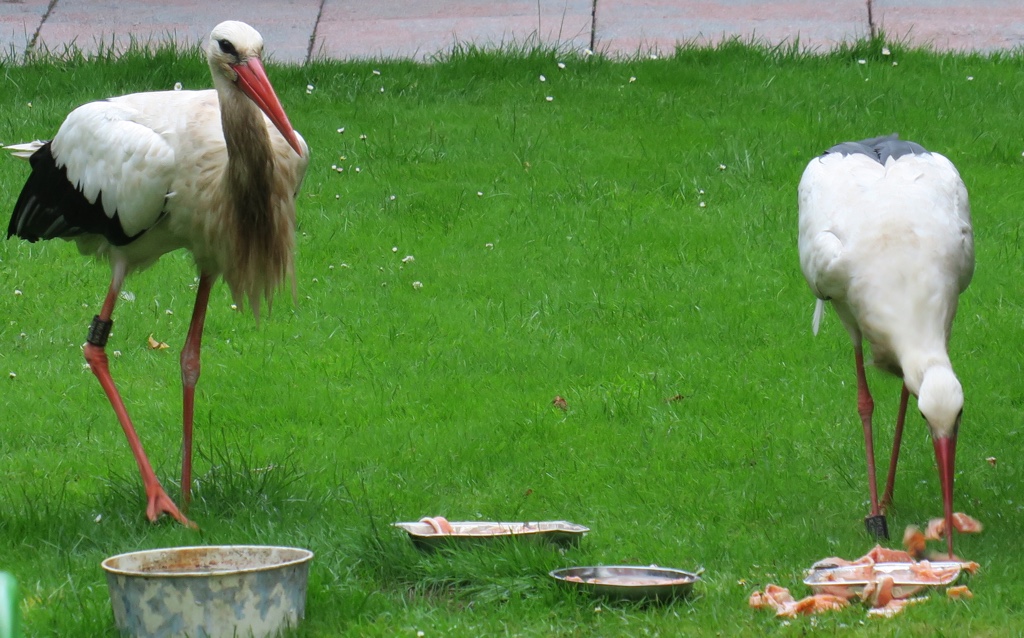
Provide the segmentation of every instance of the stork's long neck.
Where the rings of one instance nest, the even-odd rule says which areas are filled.
[[[224,177],[229,201],[234,203],[234,215],[240,226],[241,240],[254,231],[262,230],[271,214],[270,199],[273,170],[272,146],[263,115],[259,108],[238,89],[232,86],[230,90],[219,90],[222,126],[228,155],[228,164]]]
[[[228,157],[222,184],[225,197],[227,228],[231,230],[230,238],[232,258],[224,266],[224,276],[237,300],[246,296],[258,317],[261,299],[271,300],[274,291],[292,271],[291,251],[293,236],[291,220],[278,214],[274,196],[275,163],[270,135],[262,111],[235,86],[218,87],[223,132]]]
[[[933,367],[940,367],[952,370],[952,364],[945,349],[935,350],[927,353],[923,352],[900,358],[903,366],[903,378],[908,390],[917,397],[926,372]]]

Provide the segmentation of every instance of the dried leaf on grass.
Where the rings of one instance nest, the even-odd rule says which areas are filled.
[[[168,343],[157,341],[151,333],[148,338],[148,348],[155,350],[160,350],[169,348]]]

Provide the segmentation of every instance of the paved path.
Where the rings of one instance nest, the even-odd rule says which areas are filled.
[[[590,49],[613,55],[671,53],[676,42],[720,42],[723,38],[758,39],[774,44],[798,39],[802,47],[823,50],[870,34],[866,0],[253,0],[242,2],[211,2],[207,0],[0,0],[0,47],[10,55],[21,56],[32,46],[61,52],[72,45],[90,54],[101,48],[124,47],[129,41],[156,42],[171,38],[182,43],[200,43],[216,23],[227,18],[248,21],[262,33],[274,60],[297,63],[319,57],[339,59],[394,57],[423,59],[451,50],[455,42],[487,46],[542,44],[576,50]],[[945,50],[977,50],[985,52],[1024,47],[1024,0],[873,0],[872,22],[892,37]]]

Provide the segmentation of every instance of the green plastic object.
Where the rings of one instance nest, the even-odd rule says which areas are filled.
[[[18,594],[17,582],[11,574],[4,572],[0,572],[0,638],[20,638],[19,607],[20,600]]]

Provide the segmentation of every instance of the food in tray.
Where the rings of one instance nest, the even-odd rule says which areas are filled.
[[[654,576],[647,577],[639,576],[615,576],[607,578],[591,577],[586,578],[573,575],[564,576],[564,581],[600,585],[608,585],[626,587],[655,586],[662,586],[685,585],[693,582],[692,578],[685,577],[673,578],[665,578]]]
[[[587,527],[566,521],[510,522],[480,521],[450,521],[442,516],[429,516],[413,522],[397,522],[392,525],[405,531],[416,546],[422,549],[435,549],[445,545],[467,543],[491,539],[525,539],[532,538],[564,546],[578,544],[582,536],[591,530]]]
[[[923,555],[924,535],[919,529],[908,529],[903,541],[910,551],[888,549],[877,545],[865,555],[854,560],[832,557],[820,560],[813,565],[804,581],[815,593],[797,601],[786,588],[771,583],[762,591],[752,592],[748,604],[753,608],[775,610],[777,616],[788,617],[818,613],[843,608],[852,598],[858,598],[869,607],[868,615],[893,616],[907,606],[927,599],[911,597],[928,586],[944,586],[953,583],[963,570],[973,574],[978,568],[978,563],[955,560],[916,560],[915,556]],[[965,586],[948,588],[947,596],[956,599],[970,598],[972,594]]]
[[[656,565],[644,566],[619,566],[584,566],[568,567],[551,571],[548,575],[571,588],[597,595],[624,599],[669,601],[688,594],[701,576],[678,569],[660,567]]]
[[[528,533],[542,531],[540,523],[470,523],[464,522],[452,523],[442,516],[420,518],[419,522],[429,525],[431,530],[428,534],[445,535],[474,536],[495,536]]]
[[[432,529],[434,534],[452,534],[454,531],[451,525],[444,516],[438,516],[436,517],[425,517],[420,519],[420,522],[428,524]]]
[[[859,559],[849,560],[838,557],[830,557],[818,561],[812,565],[812,570],[824,569],[840,567],[863,566],[870,573],[870,568],[877,563],[913,563],[915,558],[905,551],[890,549],[877,545]]]

